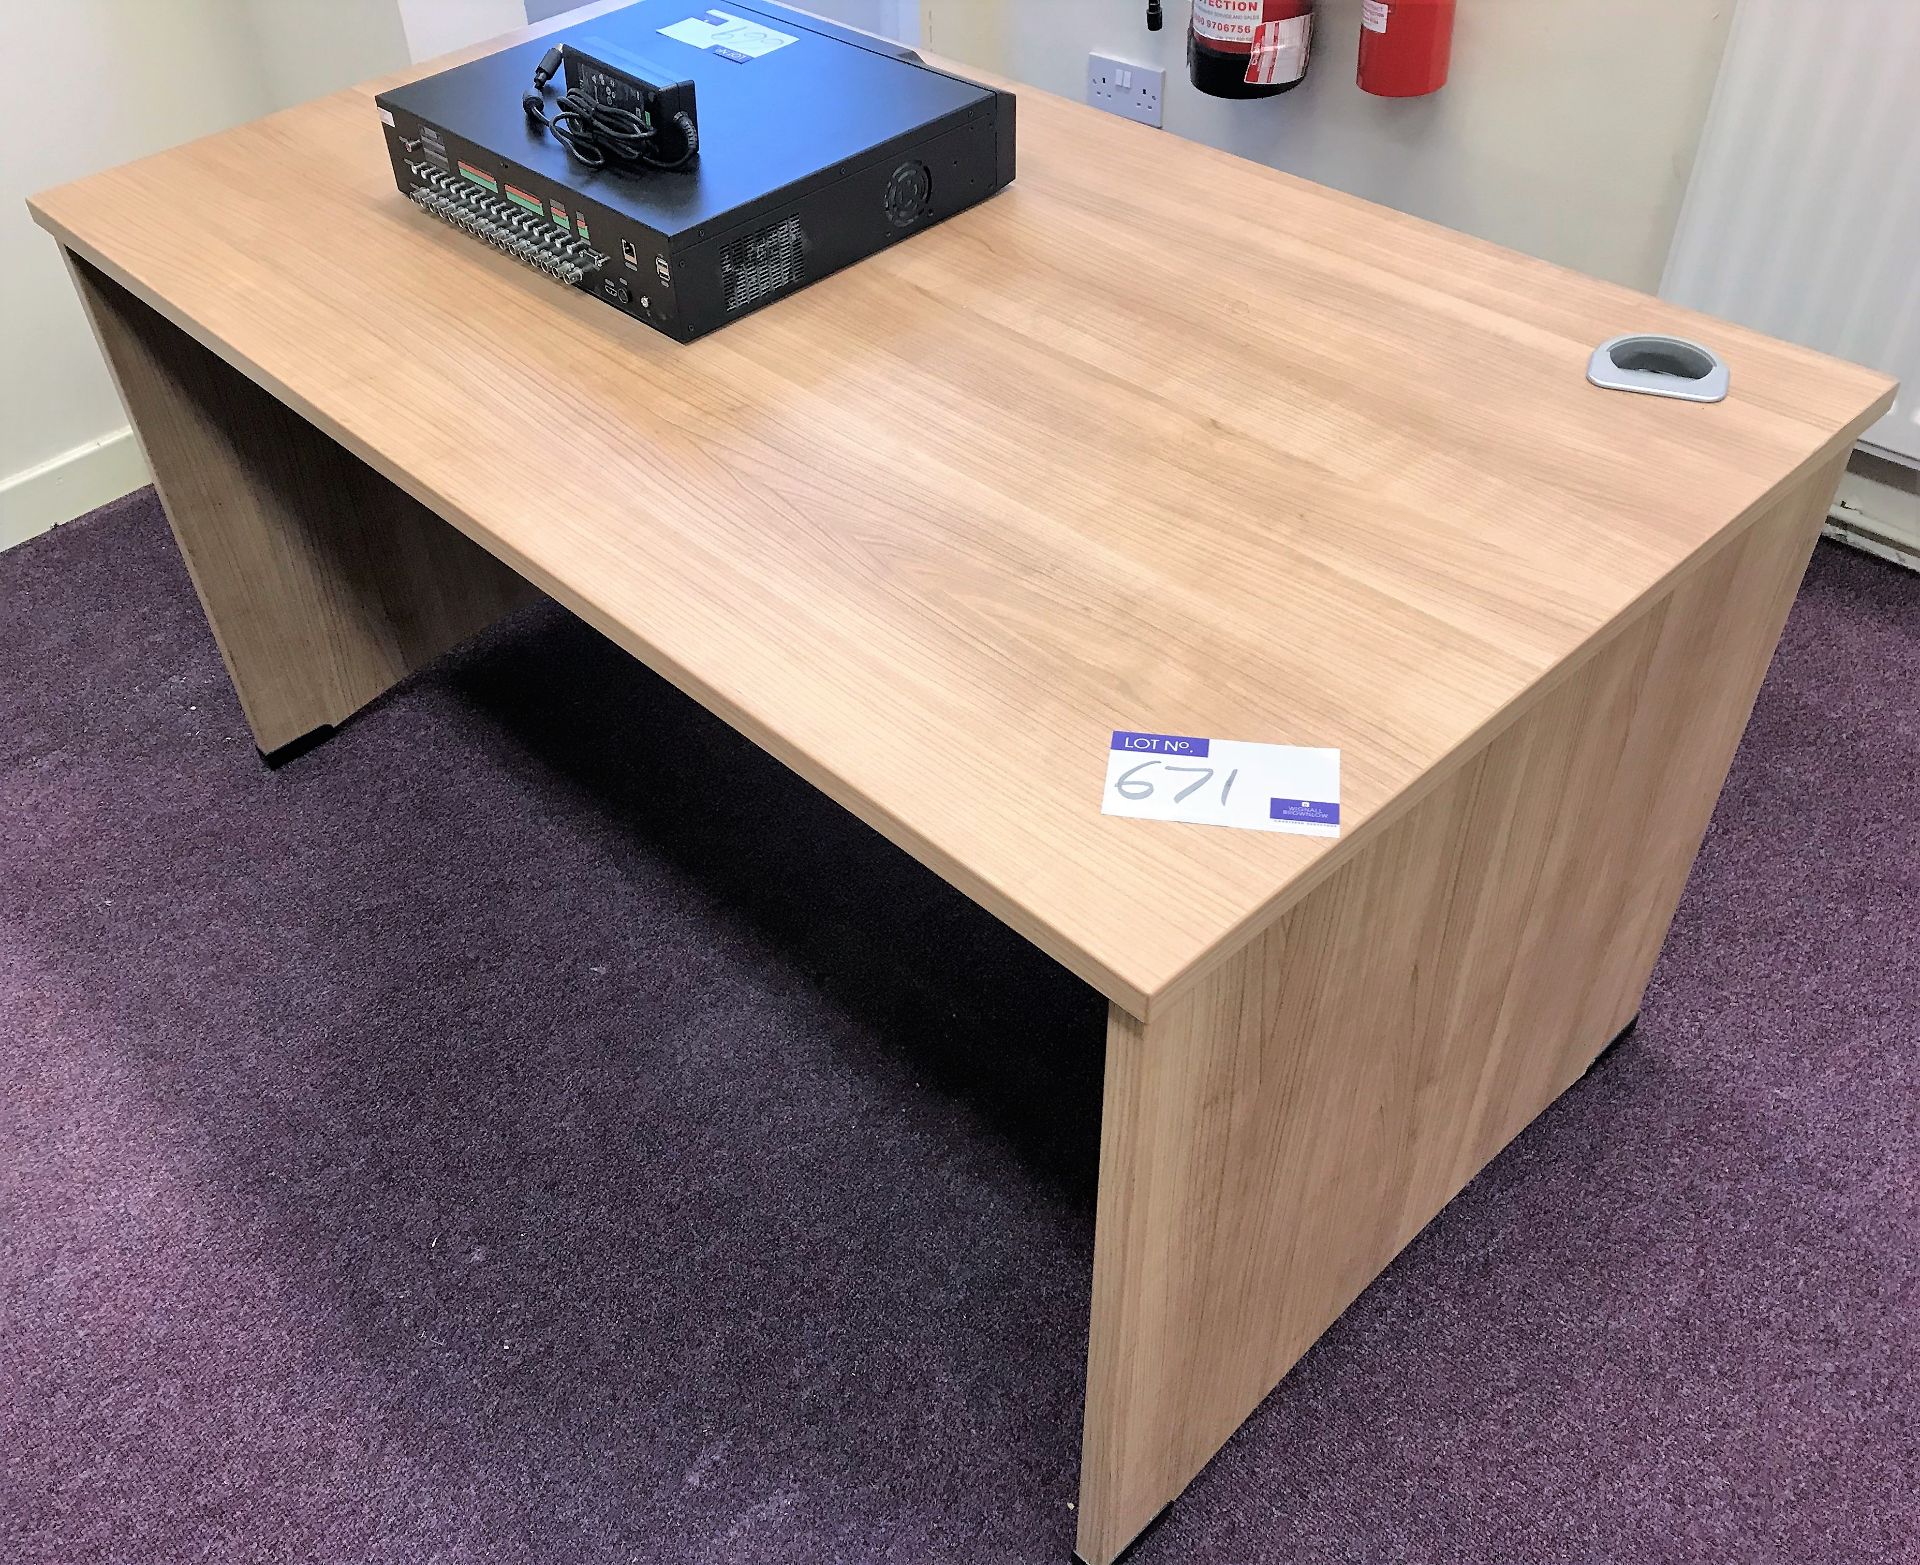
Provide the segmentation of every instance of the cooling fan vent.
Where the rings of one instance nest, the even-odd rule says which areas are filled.
[[[727,245],[720,258],[725,313],[735,313],[801,283],[806,279],[807,236],[798,218],[792,216]]]

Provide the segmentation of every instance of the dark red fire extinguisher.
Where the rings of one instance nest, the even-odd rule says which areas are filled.
[[[1190,77],[1196,89],[1224,98],[1254,98],[1272,96],[1292,89],[1305,77],[1309,61],[1314,20],[1314,0],[1193,0],[1187,42]]]
[[[1365,91],[1379,96],[1410,97],[1431,93],[1444,86],[1448,78],[1456,0],[1363,0],[1358,65],[1358,85]]]

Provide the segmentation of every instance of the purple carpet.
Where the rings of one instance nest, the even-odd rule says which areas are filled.
[[[259,765],[155,501],[143,493],[0,557],[0,1560],[27,1565],[325,1562],[329,1565],[657,1565],[1065,1561],[1072,1535],[1103,1017],[1098,997],[562,611],[536,606],[433,668],[276,773]],[[1920,581],[1829,544],[1818,553],[1636,1032],[1472,1185],[1331,1330],[1195,1484],[1139,1562],[1842,1563],[1914,1560],[1920,1502]]]

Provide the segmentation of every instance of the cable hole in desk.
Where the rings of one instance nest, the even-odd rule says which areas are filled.
[[[1726,397],[1730,380],[1727,365],[1708,348],[1687,340],[1661,334],[1629,333],[1609,340],[1595,349],[1588,365],[1588,381],[1603,389],[1631,392],[1699,402],[1718,402]]]
[[[1616,344],[1611,353],[1612,362],[1623,370],[1673,376],[1694,381],[1705,379],[1712,372],[1715,362],[1712,356],[1702,349],[1678,339],[1653,337],[1635,337]]]

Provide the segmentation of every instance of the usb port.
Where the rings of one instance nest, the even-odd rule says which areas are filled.
[[[635,245],[631,240],[623,238],[620,243],[623,260],[629,268],[638,269],[638,255]]]
[[[602,291],[609,300],[622,305],[629,304],[631,297],[630,289],[625,281],[615,278],[603,279]]]

